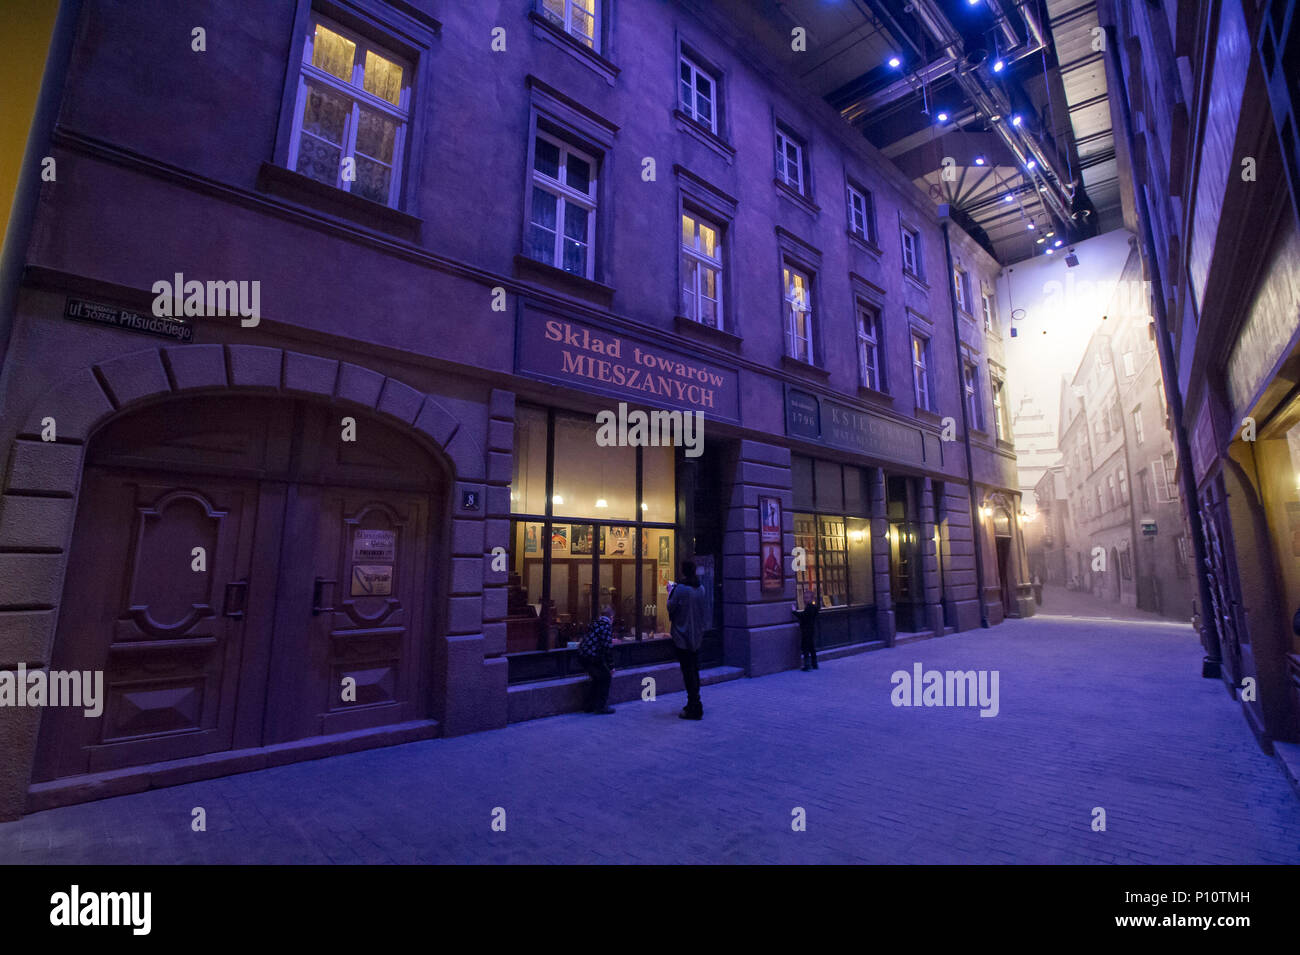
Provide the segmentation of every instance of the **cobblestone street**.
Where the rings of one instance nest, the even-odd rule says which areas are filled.
[[[823,663],[819,672],[791,672],[704,688],[705,721],[679,721],[681,693],[623,705],[608,719],[574,714],[513,725],[504,730],[393,747],[48,811],[0,826],[0,863],[586,863],[1300,863],[1300,806],[1275,763],[1260,751],[1221,682],[1199,678],[1201,650],[1188,626],[1040,617]],[[891,706],[891,674],[918,662],[928,669],[999,670],[1000,713],[983,719],[976,708]],[[206,808],[207,832],[190,831],[192,808]],[[1106,809],[1106,832],[1090,829],[1094,806]],[[807,831],[791,831],[793,808],[806,809]],[[506,832],[491,831],[493,808],[506,809]]]

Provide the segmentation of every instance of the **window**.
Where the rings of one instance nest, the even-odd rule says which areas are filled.
[[[918,409],[933,410],[931,388],[928,371],[929,345],[929,339],[913,331],[911,338],[911,345],[915,401]]]
[[[597,181],[595,159],[551,135],[540,132],[535,136],[527,248],[528,257],[586,278],[593,277],[594,261],[591,251],[594,238]]]
[[[722,266],[721,231],[718,227],[688,211],[682,214],[682,307],[684,317],[713,328],[722,328],[722,302],[721,279]]]
[[[957,301],[962,313],[970,314],[972,310],[969,274],[959,266],[954,266],[954,284]]]
[[[904,271],[919,279],[922,275],[922,268],[920,240],[920,236],[918,232],[906,226],[901,226],[901,233]]]
[[[1161,458],[1153,461],[1153,469],[1155,476],[1157,500],[1161,502],[1173,502],[1179,500],[1179,495],[1176,480],[1176,459],[1174,453],[1170,451],[1165,453]]]
[[[1127,377],[1133,377],[1136,373],[1134,357],[1132,351],[1124,351],[1122,358],[1124,372]]]
[[[791,357],[810,364],[814,362],[812,339],[812,318],[811,285],[809,276],[787,263],[783,268],[784,307],[787,327],[787,354]]]
[[[981,295],[982,302],[983,324],[985,332],[991,332],[993,329],[993,305],[991,295],[985,290]]]
[[[717,83],[712,74],[686,55],[681,56],[679,68],[680,107],[683,113],[713,133],[717,134]]]
[[[598,0],[541,0],[541,13],[549,20],[579,42],[594,50],[599,52],[599,43]]]
[[[968,361],[964,366],[964,388],[970,427],[976,430],[983,430],[982,409],[978,391],[978,372],[976,366]]]
[[[1176,552],[1177,558],[1175,564],[1177,577],[1185,578],[1190,576],[1190,569],[1194,563],[1194,555],[1190,539],[1187,535],[1181,535],[1176,538]]]
[[[411,68],[408,63],[324,18],[313,17],[311,30],[305,42],[287,166],[304,175],[369,200],[393,207],[398,203],[409,110]]]
[[[1131,554],[1127,549],[1120,552],[1120,567],[1123,579],[1132,579],[1132,569]]]
[[[801,194],[805,193],[804,174],[804,145],[784,129],[778,128],[776,132],[776,171],[777,179]]]
[[[869,191],[850,184],[847,188],[849,223],[850,231],[865,242],[875,242],[874,204],[872,195]]]
[[[1107,511],[1114,509],[1118,503],[1118,498],[1114,475],[1106,475],[1105,497]]]
[[[1101,485],[1099,483],[1096,487],[1096,509],[1095,516],[1099,519],[1105,512],[1105,508],[1103,502],[1103,494]]]
[[[858,302],[858,327],[857,332],[862,386],[882,393],[886,390],[883,374],[882,347],[882,339],[879,310],[864,303]]]
[[[998,440],[1004,441],[1008,440],[1007,435],[1008,430],[1005,419],[1005,412],[1003,391],[1005,387],[1001,379],[991,376],[990,381],[994,412],[995,433]]]
[[[1151,507],[1148,475],[1145,469],[1137,473],[1136,478],[1139,490],[1141,505],[1143,512],[1149,512]]]
[[[1129,492],[1127,473],[1125,469],[1121,468],[1116,471],[1121,503],[1128,505],[1130,499]]]
[[[803,547],[806,557],[805,569],[794,572],[797,593],[812,590],[822,609],[871,606],[875,600],[868,498],[863,474],[857,467],[793,456],[792,462],[794,546]],[[819,639],[847,642],[850,638],[847,629],[838,637],[834,627],[818,633]]]
[[[1136,445],[1141,447],[1144,442],[1144,435],[1141,411],[1141,407],[1139,406],[1133,410],[1132,415]]]

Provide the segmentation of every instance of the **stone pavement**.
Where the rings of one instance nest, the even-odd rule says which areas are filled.
[[[1036,607],[1036,613],[1053,616],[1066,616],[1158,622],[1174,619],[1106,600],[1086,591],[1072,591],[1065,587],[1045,584],[1043,588],[1043,604]],[[1190,620],[1190,607],[1186,618]]]
[[[53,810],[0,825],[0,862],[39,863],[549,863],[1115,863],[1300,863],[1300,806],[1274,762],[1258,750],[1239,710],[1219,682],[1199,678],[1201,649],[1188,626],[1034,618],[824,663],[816,673],[793,671],[705,688],[706,719],[698,724],[677,719],[682,694],[621,705],[613,716],[564,715],[470,736],[403,745]],[[1000,715],[982,718],[976,708],[892,707],[890,674],[920,661],[927,669],[998,669]],[[190,831],[191,808],[206,808],[207,832]],[[1090,830],[1093,807],[1107,811],[1107,831]],[[807,831],[791,831],[793,808],[806,810]],[[495,806],[506,809],[506,832],[490,829]]]

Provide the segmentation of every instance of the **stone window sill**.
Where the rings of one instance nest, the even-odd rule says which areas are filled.
[[[779,195],[802,209],[810,215],[816,217],[821,209],[807,197],[780,179],[774,178],[773,182],[777,189]]]
[[[548,41],[587,66],[612,85],[621,71],[616,65],[551,22],[548,18],[534,10],[529,12],[529,19],[533,22],[535,35]]]
[[[892,404],[895,397],[887,392],[877,390],[864,385],[859,385],[858,392],[860,397],[868,401],[880,404]]]
[[[725,330],[711,327],[678,314],[675,318],[675,326],[678,333],[687,336],[691,336],[735,350],[739,350],[743,341],[741,337]]]
[[[735,155],[735,149],[718,135],[687,115],[681,109],[675,109],[672,114],[678,129],[690,135],[725,159],[729,164],[733,162]]]
[[[920,276],[904,268],[904,275],[912,284],[927,292],[931,289],[927,282]]]
[[[825,381],[829,380],[830,374],[828,370],[784,354],[781,359],[783,367],[796,372]]]
[[[521,254],[514,256],[514,268],[515,276],[563,293],[572,295],[592,301],[606,308],[611,307],[615,289],[602,283],[564,271]]]
[[[422,219],[320,182],[297,172],[269,162],[263,162],[258,170],[257,187],[260,191],[279,197],[302,207],[329,214],[413,242],[419,242],[423,223]]]
[[[846,230],[852,245],[878,259],[883,255],[882,250],[869,239],[866,239],[851,230]]]

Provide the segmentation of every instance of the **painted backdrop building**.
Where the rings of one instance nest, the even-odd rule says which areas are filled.
[[[215,0],[185,5],[77,3],[70,71],[57,96],[53,180],[43,183],[13,314],[4,316],[4,493],[0,519],[0,662],[106,673],[104,713],[0,707],[0,815],[376,745],[480,730],[577,707],[583,683],[571,646],[594,612],[613,606],[619,667],[613,698],[632,699],[650,674],[664,693],[681,687],[667,639],[666,586],[682,558],[694,558],[713,599],[705,680],[766,674],[798,664],[798,636],[789,610],[798,586],[818,594],[823,646],[867,649],[1030,613],[994,286],[998,264],[826,104],[750,58],[742,32],[702,4],[631,0],[492,5],[368,0],[283,0],[247,7]],[[604,446],[595,416],[620,406],[703,413],[701,445]]]

